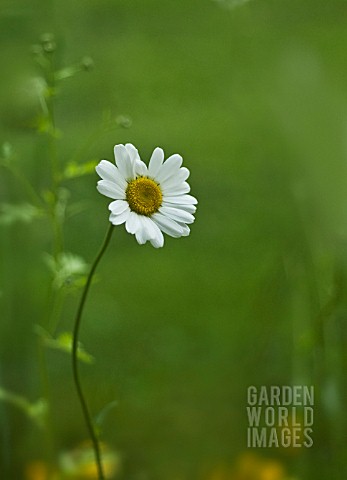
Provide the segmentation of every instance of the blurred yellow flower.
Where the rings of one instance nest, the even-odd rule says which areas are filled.
[[[78,447],[72,450],[61,453],[59,460],[59,465],[57,468],[51,467],[46,463],[42,461],[33,461],[26,466],[24,480],[98,480],[98,474],[95,462],[94,451],[88,442],[82,444]],[[111,480],[119,473],[121,464],[119,455],[104,444],[101,444],[102,458],[104,470],[105,478]]]
[[[25,473],[25,480],[61,480],[57,472],[50,471],[50,469],[48,465],[42,461],[34,461],[30,463],[26,466]]]
[[[95,459],[95,453],[90,443],[88,442],[82,444],[74,450],[62,453],[59,462],[60,471],[71,479],[86,480],[98,479],[98,474]],[[101,444],[101,453],[104,472],[106,479],[112,479],[119,472],[121,463],[119,454],[112,450],[106,444]]]
[[[264,458],[252,453],[246,453],[241,456],[237,464],[235,480],[286,480],[287,478],[286,472],[283,464],[276,460]]]
[[[213,469],[208,476],[208,480],[289,480],[284,465],[277,460],[264,458],[251,452],[247,452],[242,454],[238,459],[234,467],[220,465]]]

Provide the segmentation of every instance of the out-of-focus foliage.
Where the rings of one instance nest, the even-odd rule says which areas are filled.
[[[88,266],[84,260],[84,259],[77,255],[75,255],[69,252],[63,252],[56,258],[53,257],[47,254],[45,257],[45,261],[53,276],[53,284],[54,288],[70,287],[83,285],[85,281],[85,276],[88,272]]]
[[[0,401],[5,402],[21,410],[35,423],[39,426],[42,427],[44,423],[45,417],[47,414],[47,403],[44,399],[40,399],[35,402],[31,402],[24,397],[21,396],[0,387]]]
[[[0,206],[0,225],[10,225],[13,223],[19,222],[30,223],[33,219],[38,218],[42,216],[42,212],[36,207],[28,203],[16,204],[12,204],[2,203]]]
[[[53,337],[41,327],[36,326],[36,333],[41,337],[44,346],[53,349],[68,353],[70,354],[72,350],[72,336],[70,332],[65,332],[61,333],[55,338]],[[89,353],[85,351],[83,345],[79,344],[77,353],[79,360],[80,360],[86,363],[93,363],[94,359]]]

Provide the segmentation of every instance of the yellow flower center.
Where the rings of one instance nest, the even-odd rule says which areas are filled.
[[[142,215],[149,216],[158,211],[162,203],[162,193],[158,184],[154,181],[146,177],[139,177],[129,182],[126,191],[126,199],[131,210]]]

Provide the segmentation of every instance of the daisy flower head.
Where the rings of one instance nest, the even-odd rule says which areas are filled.
[[[139,244],[145,244],[148,240],[156,248],[162,247],[164,243],[163,233],[176,238],[189,235],[190,231],[188,224],[194,223],[197,199],[188,194],[190,187],[186,181],[190,173],[188,169],[182,166],[183,158],[177,154],[172,155],[164,161],[164,151],[158,147],[153,151],[148,166],[141,160],[137,149],[131,144],[120,145],[114,146],[115,164],[103,159],[96,167],[96,171],[101,178],[97,184],[98,192],[114,200],[109,205],[110,215],[109,220],[114,225],[124,224],[128,233],[134,234]]]

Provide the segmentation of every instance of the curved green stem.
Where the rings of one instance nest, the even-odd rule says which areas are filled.
[[[95,455],[95,459],[97,467],[99,480],[105,480],[102,464],[100,446],[99,442],[93,423],[89,409],[82,389],[78,368],[78,359],[77,355],[78,351],[78,338],[82,315],[84,307],[93,276],[98,264],[100,261],[109,243],[113,232],[113,225],[110,224],[102,245],[93,263],[84,288],[76,315],[74,323],[72,354],[72,364],[74,381],[84,417],[92,442]]]

